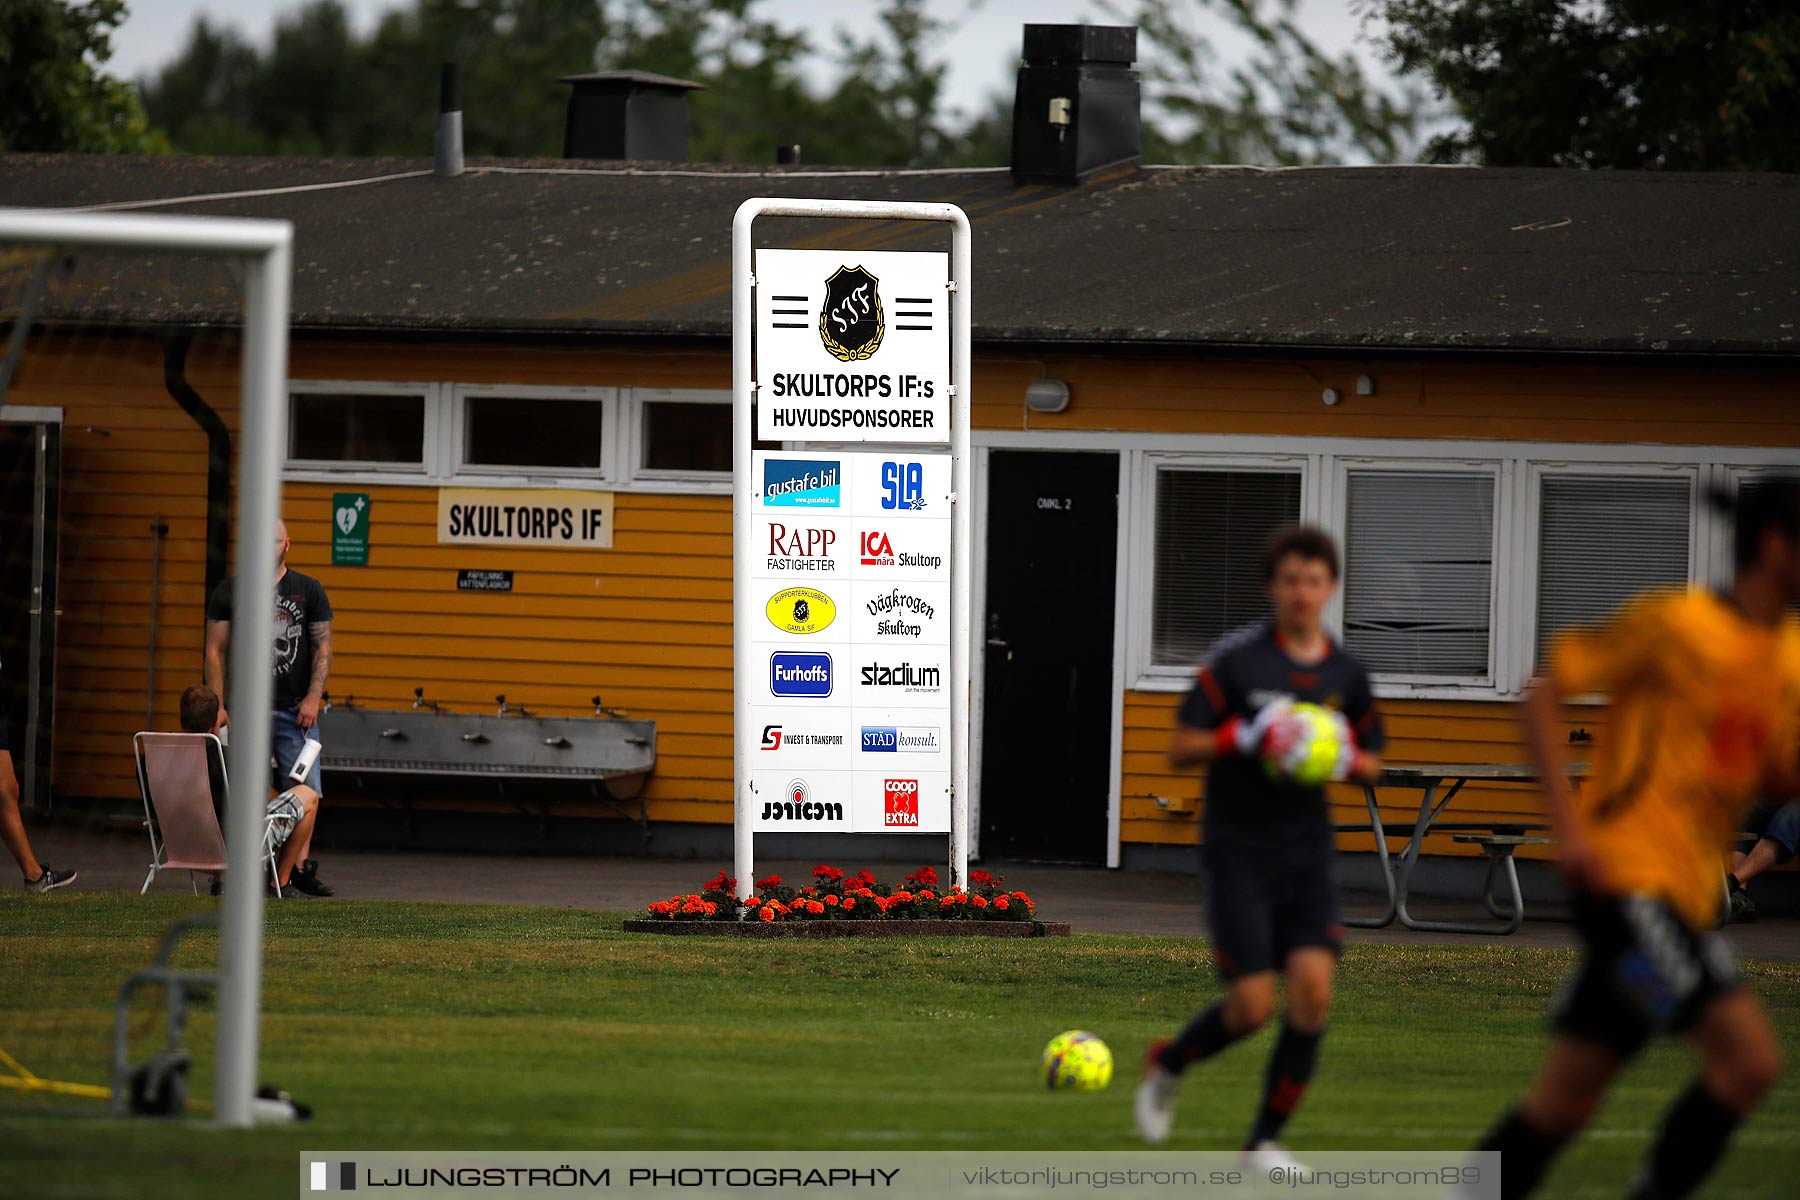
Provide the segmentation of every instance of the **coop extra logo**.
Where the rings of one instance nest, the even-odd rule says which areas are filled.
[[[824,349],[842,363],[870,359],[880,347],[885,333],[885,320],[876,277],[860,266],[840,266],[826,282],[826,296],[820,312],[819,332]]]
[[[836,615],[836,605],[827,594],[812,588],[797,587],[780,590],[767,602],[766,613],[770,623],[783,632],[798,635],[808,635],[820,632],[831,625]]]
[[[883,786],[884,812],[884,826],[889,827],[917,827],[919,823],[918,799],[919,785],[917,779],[885,779]]]

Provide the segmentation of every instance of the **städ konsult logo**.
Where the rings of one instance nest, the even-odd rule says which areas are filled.
[[[770,691],[773,696],[782,698],[819,699],[829,697],[833,690],[833,662],[830,654],[821,652],[775,652],[770,657]]]
[[[937,753],[940,749],[940,732],[937,728],[917,727],[863,726],[860,730],[860,749],[866,753]]]
[[[765,507],[836,508],[841,507],[841,463],[837,460],[782,460],[769,459],[764,462],[763,502]]]
[[[880,477],[882,492],[881,509],[891,511],[921,511],[928,505],[924,494],[923,464],[919,462],[897,461],[884,461],[881,468]]]

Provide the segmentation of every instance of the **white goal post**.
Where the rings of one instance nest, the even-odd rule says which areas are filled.
[[[238,259],[243,265],[242,417],[237,495],[236,555],[239,596],[271,595],[274,588],[274,539],[279,506],[287,405],[286,384],[293,228],[287,221],[65,212],[0,208],[0,244],[193,254]],[[214,1119],[221,1126],[250,1126],[257,1078],[263,905],[260,837],[266,798],[263,788],[245,785],[232,791],[227,827],[228,886],[222,903]],[[229,751],[228,776],[240,782],[268,779],[273,681],[268,658],[274,629],[271,604],[239,604],[235,616],[229,664],[235,732]]]

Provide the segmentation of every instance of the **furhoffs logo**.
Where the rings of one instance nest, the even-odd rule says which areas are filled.
[[[826,282],[826,297],[820,312],[819,329],[823,347],[840,362],[862,361],[871,358],[880,347],[885,331],[884,315],[879,295],[877,279],[860,266],[839,268]]]

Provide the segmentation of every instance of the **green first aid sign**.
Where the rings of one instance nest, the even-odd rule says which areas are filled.
[[[370,500],[368,493],[340,493],[332,496],[332,562],[334,566],[353,565],[367,565],[369,544]]]

